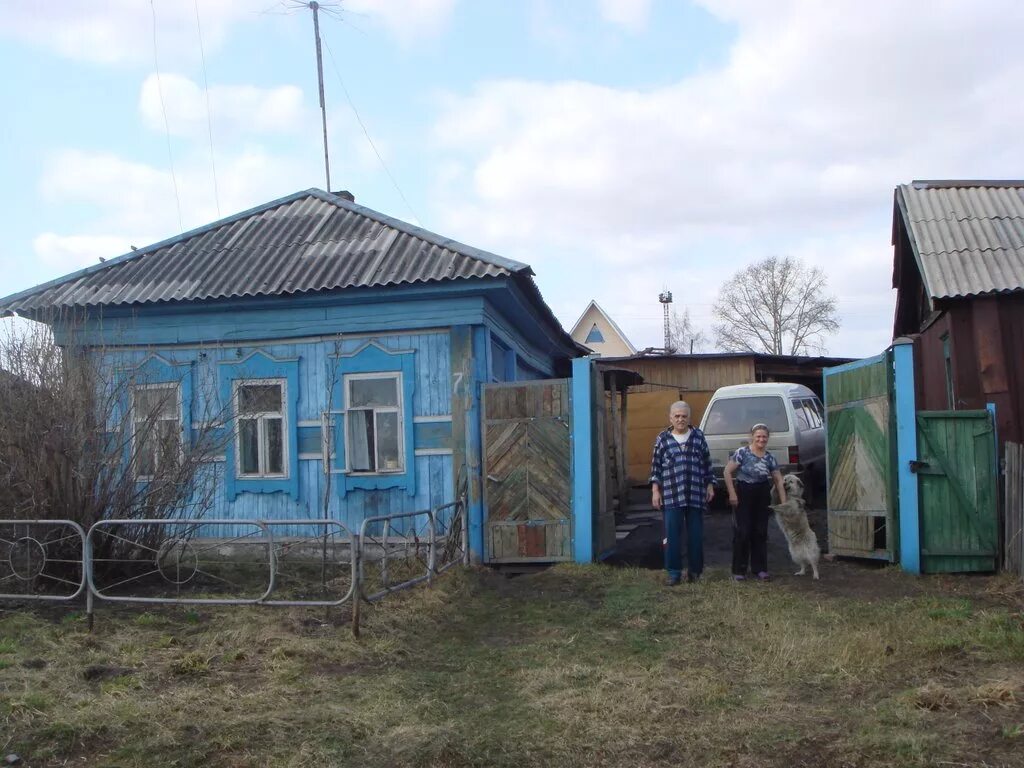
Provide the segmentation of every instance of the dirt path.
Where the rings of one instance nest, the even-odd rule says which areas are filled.
[[[909,580],[898,568],[884,562],[840,557],[831,562],[823,556],[820,567],[821,579],[816,582],[809,577],[795,577],[796,566],[790,560],[785,539],[773,518],[769,523],[768,561],[774,582],[812,595],[877,599],[889,599],[926,594],[957,594],[998,604],[1024,607],[1024,588],[1007,590],[1005,581],[988,575],[938,575]],[[614,565],[658,569],[663,568],[662,523],[656,519],[646,519],[620,543],[616,552],[607,562]],[[731,513],[727,510],[716,509],[705,513],[705,558],[707,579],[727,579],[731,562],[732,530]],[[810,512],[809,518],[823,552],[827,552],[826,511],[820,508]],[[633,514],[644,514],[641,505],[630,509]]]

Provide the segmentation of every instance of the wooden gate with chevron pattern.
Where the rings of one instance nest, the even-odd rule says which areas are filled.
[[[898,550],[897,534],[896,449],[892,402],[893,388],[893,363],[891,350],[876,357],[824,371],[827,442],[828,498],[828,531],[829,551],[833,554],[895,561]]]
[[[570,379],[488,384],[483,386],[482,406],[484,455],[485,561],[489,563],[515,563],[568,561],[572,559],[572,465]]]

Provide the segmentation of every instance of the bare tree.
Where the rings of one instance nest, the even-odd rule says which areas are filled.
[[[227,431],[223,419],[207,418],[183,425],[179,408],[180,381],[151,385],[124,367],[124,358],[103,348],[75,343],[73,323],[66,318],[59,320],[71,342],[58,346],[48,326],[36,323],[5,325],[0,335],[0,517],[11,519],[68,519],[87,529],[98,520],[183,517],[198,519],[212,505],[215,485],[211,458],[223,451]],[[121,537],[98,539],[95,562],[112,562],[137,544],[156,546],[160,541],[140,539],[160,536],[153,527],[132,528]],[[207,408],[219,408],[213,397],[206,397]]]
[[[707,347],[709,341],[704,331],[696,328],[692,321],[688,307],[681,316],[674,308],[669,319],[670,344],[666,352],[670,354],[677,353],[686,354],[692,352],[701,352]]]
[[[840,324],[835,297],[827,293],[827,278],[820,268],[807,266],[798,259],[774,256],[742,269],[722,287],[713,308],[715,320],[714,331],[718,345],[722,350],[794,355],[825,351],[823,337],[837,331]]]

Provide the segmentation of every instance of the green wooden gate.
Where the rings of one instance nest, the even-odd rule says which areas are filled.
[[[491,563],[552,562],[572,560],[572,529],[571,406],[568,379],[528,382],[483,385],[485,543],[485,561]]]
[[[829,551],[834,554],[893,561],[898,550],[896,517],[895,464],[895,445],[892,413],[893,369],[891,352],[824,371],[827,438],[828,500],[827,506]]]
[[[911,467],[918,475],[921,522],[921,556],[923,573],[995,571],[998,563],[999,529],[997,506],[997,485],[996,448],[992,416],[987,410],[917,412],[918,461]]]

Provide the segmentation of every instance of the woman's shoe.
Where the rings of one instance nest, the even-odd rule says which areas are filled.
[[[741,574],[733,574],[732,579],[736,582],[741,582],[745,580],[746,579],[745,575]]]
[[[757,573],[757,578],[759,581],[766,582],[771,581],[771,577],[769,573],[765,571]]]

